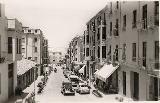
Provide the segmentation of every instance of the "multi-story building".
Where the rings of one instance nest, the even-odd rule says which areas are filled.
[[[119,28],[119,48],[120,48],[118,52],[119,54],[119,60],[121,69],[120,70],[118,74],[119,74],[119,93],[120,93],[127,96],[137,100],[158,100],[158,96],[160,93],[160,87],[158,84],[158,80],[160,83],[159,75],[160,71],[159,64],[159,1],[136,1],[132,2],[116,2],[115,4],[119,6],[120,14],[119,12],[120,17]],[[112,6],[113,12],[116,6]]]
[[[23,27],[23,31],[24,33],[22,37],[22,54],[23,58],[25,58],[29,60],[32,60],[38,64],[39,64],[38,67],[38,74],[41,75],[39,74],[43,73],[42,60],[43,44],[43,34],[41,30],[39,29],[32,29],[28,27]]]
[[[88,57],[89,61],[87,63],[87,70],[89,70],[89,79],[94,78],[93,76],[96,70],[99,70],[105,62],[107,57],[106,54],[107,50],[106,33],[106,14],[107,6],[100,11],[92,18],[87,22],[87,34],[86,41],[87,39],[89,40],[85,43],[87,44],[88,42],[89,47],[89,52],[87,52],[88,50],[86,50],[86,54],[87,53],[89,53],[89,59]]]
[[[48,65],[49,61],[49,57],[48,46],[48,40],[45,38],[44,38],[43,43],[43,47],[42,51],[43,49],[42,59],[43,63],[42,61],[43,65],[45,64]]]
[[[84,46],[83,47],[84,51],[83,49],[84,53],[84,62],[86,65],[84,72],[84,77],[89,78],[89,73],[90,75],[89,70],[89,63],[90,59],[89,50],[89,35],[87,30],[85,30],[83,36],[84,37],[83,41],[84,39],[83,44]]]
[[[67,65],[69,68],[69,69],[78,73],[78,70],[83,67],[85,63],[84,62],[84,55],[83,48],[84,50],[83,45],[83,36],[77,36],[73,38],[69,45],[68,51],[66,52],[68,52],[66,56],[70,57],[67,59]]]
[[[87,69],[86,71],[87,77],[92,78],[94,71],[95,73],[95,77],[104,82],[98,83],[102,87],[104,87],[105,83],[112,84],[112,88],[114,87],[118,93],[136,100],[158,100],[160,93],[160,83],[159,76],[160,72],[159,63],[159,1],[131,1],[133,2],[126,1],[118,2],[120,1],[109,2],[108,5],[92,18],[87,24],[87,31],[85,31],[84,40],[85,60],[87,65]],[[109,90],[109,86],[104,89]],[[94,44],[94,36],[95,38],[95,47]],[[95,69],[93,69],[94,65],[95,62]],[[96,68],[99,71],[95,72]],[[91,56],[95,56],[95,58]]]
[[[21,60],[22,59],[21,48],[21,38],[23,33],[22,30],[22,23],[20,22],[16,19],[7,19],[7,32],[8,42],[7,40],[8,48],[7,58],[8,64],[8,97],[10,97],[14,94],[16,86],[17,86],[17,61]]]
[[[4,6],[3,4],[0,4],[1,5],[0,8],[0,102],[4,102],[7,101],[8,97],[8,90],[9,90],[8,86],[9,88],[8,83],[8,62],[6,62],[8,52],[7,54],[7,30],[6,32],[7,25],[7,21],[5,17],[5,13]]]

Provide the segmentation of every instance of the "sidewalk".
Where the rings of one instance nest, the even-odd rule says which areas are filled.
[[[20,96],[15,96],[10,98],[6,103],[25,103],[25,100],[29,97],[30,97],[32,92],[34,92],[34,81],[31,85],[24,90],[23,89],[23,94]],[[35,91],[37,94],[38,87],[37,89],[37,84],[42,80],[40,79],[44,76],[39,76],[35,82]]]
[[[123,96],[119,94],[104,94],[103,92],[99,91],[100,93],[100,95],[101,93],[104,99],[106,98],[107,100],[109,95],[111,97],[116,100],[117,100],[118,103],[119,101],[122,97],[124,103],[125,102],[130,102],[134,101],[130,98]],[[91,81],[90,85],[91,83],[90,87],[91,85],[91,90],[95,90],[96,89]]]
[[[102,95],[103,99],[106,100],[104,99],[108,100],[108,98],[113,99],[111,100],[115,99],[117,102],[121,102],[118,100],[123,99],[123,102],[134,102],[133,99],[123,96],[119,94],[105,94],[99,90],[98,92]],[[91,81],[90,83],[91,91],[98,89],[97,88],[96,89]],[[82,80],[81,77],[80,80]]]

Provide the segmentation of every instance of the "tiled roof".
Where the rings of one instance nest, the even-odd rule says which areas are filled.
[[[17,75],[21,75],[25,73],[25,72],[29,70],[33,67],[35,67],[36,63],[30,60],[25,59],[21,59],[23,60],[17,61]]]

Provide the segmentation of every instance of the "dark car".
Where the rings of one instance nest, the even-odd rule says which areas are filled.
[[[95,96],[99,97],[103,97],[102,96],[98,91],[99,90],[93,90],[92,92]]]
[[[65,82],[64,81],[62,82],[61,93],[64,95],[75,95],[75,92],[73,88],[72,87],[71,81],[70,83],[69,81]]]

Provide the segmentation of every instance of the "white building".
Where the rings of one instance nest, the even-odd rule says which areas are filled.
[[[39,29],[32,29],[28,27],[23,27],[23,31],[24,33],[22,37],[22,54],[23,58],[25,58],[29,60],[32,60],[38,64],[39,64],[38,74],[40,75],[42,72],[43,71],[42,66],[42,57],[43,41],[43,34],[41,30]]]

